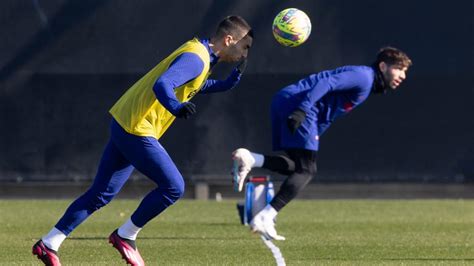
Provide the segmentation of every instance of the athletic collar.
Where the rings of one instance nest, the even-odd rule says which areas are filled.
[[[209,39],[201,39],[200,41],[207,49],[210,55],[210,66],[211,68],[215,66],[217,63],[219,59],[219,57],[217,56],[209,45]]]

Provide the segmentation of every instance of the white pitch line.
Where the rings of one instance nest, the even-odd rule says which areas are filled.
[[[286,264],[283,256],[280,250],[271,240],[267,240],[262,234],[261,237],[261,238],[264,243],[271,251],[276,262],[277,266],[286,266]]]

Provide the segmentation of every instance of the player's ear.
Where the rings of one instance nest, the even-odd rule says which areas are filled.
[[[226,47],[231,45],[234,39],[233,36],[228,34],[229,35],[225,35],[224,40],[224,44]]]
[[[386,63],[382,61],[383,62],[380,62],[378,66],[379,66],[379,70],[382,72],[386,72],[388,67]]]

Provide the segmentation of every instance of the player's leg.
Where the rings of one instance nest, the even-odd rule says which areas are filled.
[[[155,138],[149,137],[140,137],[129,134],[122,130],[122,141],[119,148],[135,168],[154,181],[158,185],[156,189],[147,194],[131,217],[120,227],[110,235],[109,240],[127,262],[133,265],[143,265],[143,260],[138,252],[135,241],[138,234],[145,224],[162,212],[168,207],[178,200],[184,194],[184,181],[182,176],[165,150]]]
[[[145,196],[135,212],[131,215],[131,220],[137,227],[142,227],[151,220],[177,201],[177,200],[183,196],[185,186],[183,177],[166,151],[156,139],[151,137],[146,139],[146,145],[143,146],[143,150],[133,161],[134,166],[141,172],[157,184],[157,188],[153,190]]]
[[[307,112],[306,118],[296,132],[290,132],[287,126],[286,121],[288,116],[295,108],[287,100],[284,95],[277,95],[272,102],[272,112],[273,146],[274,150],[285,150],[289,157],[279,157],[281,158],[269,157],[264,157],[264,163],[267,169],[275,170],[288,173],[289,175],[272,201],[260,212],[255,216],[251,222],[251,228],[269,238],[281,240],[285,238],[278,235],[274,226],[274,219],[280,210],[290,202],[298,193],[309,182],[316,171],[316,152],[318,149],[319,140],[317,128],[316,114],[313,112]]]
[[[44,236],[33,248],[33,253],[39,257],[45,264],[52,263],[51,260],[57,260],[57,252],[60,246],[67,236],[80,224],[94,212],[109,202],[118,192],[126,181],[133,170],[131,165],[122,155],[112,140],[110,140],[104,151],[99,165],[97,174],[91,187],[82,195],[73,202],[68,208],[62,217],[49,233]]]
[[[260,167],[266,169],[279,173],[283,175],[288,175],[292,174],[295,170],[295,163],[289,156],[281,155],[266,155],[252,152],[247,149],[243,148],[239,148],[232,153],[233,164],[232,173],[234,185],[237,192],[242,190],[245,179],[252,168]]]
[[[117,148],[113,140],[111,140],[108,144],[104,152],[99,165],[97,174],[91,187],[82,195],[71,204],[64,215],[55,226],[59,230],[67,235],[71,232],[94,212],[107,204],[113,199],[123,186],[128,179],[134,168]]]
[[[296,197],[296,196],[310,181],[316,172],[316,151],[300,149],[292,149],[287,151],[288,155],[295,163],[295,170],[282,184],[278,192],[269,204],[252,219],[251,224],[252,230],[256,231],[261,233],[269,239],[284,240],[284,237],[278,235],[274,226],[274,220],[280,210]]]
[[[291,175],[295,170],[295,162],[291,157],[283,155],[271,156],[273,155],[264,155],[264,161],[262,167],[262,168],[276,172],[283,175]]]
[[[291,149],[286,151],[288,153],[289,157],[293,159],[296,164],[295,166],[295,170],[289,177],[285,179],[279,190],[269,205],[270,205],[278,212],[292,200],[296,197],[299,192],[309,183],[316,173],[317,169],[316,162],[317,152],[315,151],[300,149]]]

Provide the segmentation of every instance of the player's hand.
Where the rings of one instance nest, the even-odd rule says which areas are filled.
[[[306,113],[303,111],[299,109],[297,109],[287,117],[287,126],[291,133],[294,134],[301,125],[305,119],[306,117]]]
[[[238,64],[235,69],[240,73],[238,74],[244,74],[242,73],[246,70],[247,64],[247,58],[246,58],[242,60],[241,60]]]
[[[181,104],[180,109],[179,109],[177,114],[176,117],[181,118],[187,119],[191,116],[196,113],[196,105],[191,102],[185,102]]]

